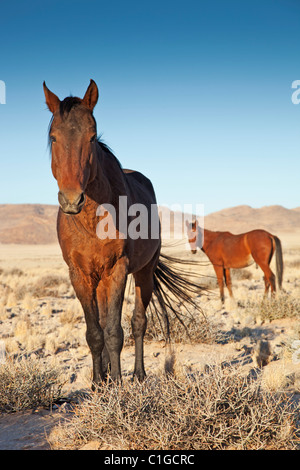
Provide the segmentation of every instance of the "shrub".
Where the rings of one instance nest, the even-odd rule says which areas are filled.
[[[231,276],[234,281],[237,280],[249,280],[253,278],[252,272],[246,269],[232,269],[231,272]]]
[[[63,384],[60,377],[60,371],[56,368],[44,365],[34,356],[28,359],[24,357],[16,359],[9,358],[2,364],[0,364],[0,412],[14,412],[23,410],[36,408],[38,406],[49,407],[51,403],[59,399],[61,395]]]
[[[60,297],[61,295],[62,288],[66,290],[70,288],[70,282],[68,278],[61,276],[49,275],[51,276],[45,276],[40,278],[34,285],[30,287],[30,291],[33,297],[38,298],[49,296]]]
[[[76,407],[74,416],[68,421],[61,423],[59,430],[55,429],[49,440],[53,448],[68,449],[78,448],[90,441],[99,441],[101,448],[132,450],[189,450],[236,449],[294,449],[299,441],[296,430],[296,424],[299,408],[295,410],[284,395],[277,396],[263,390],[257,377],[246,377],[236,368],[207,367],[204,373],[176,378],[171,375],[158,377],[154,376],[148,377],[144,384],[124,382],[123,386],[111,384],[105,384]]]
[[[279,292],[273,297],[269,297],[263,298],[256,300],[247,300],[243,306],[250,315],[260,319],[262,321],[269,321],[276,320],[284,318],[289,318],[300,319],[300,299],[298,298],[283,292]]]

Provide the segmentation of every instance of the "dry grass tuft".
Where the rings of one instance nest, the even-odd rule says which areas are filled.
[[[232,280],[236,281],[239,280],[249,280],[253,278],[252,272],[246,269],[233,269],[232,268],[231,273]]]
[[[48,276],[44,276],[37,280],[33,286],[31,286],[30,290],[33,297],[38,298],[49,296],[55,297],[59,297],[70,288],[70,282],[67,277],[52,275]]]
[[[32,334],[32,330],[33,326],[28,315],[22,315],[21,317],[17,319],[14,332],[15,337],[20,338],[24,338],[29,336]]]
[[[63,385],[60,375],[60,371],[54,367],[44,365],[37,359],[34,356],[29,359],[21,358],[17,359],[7,358],[4,364],[0,364],[0,412],[14,412],[23,410],[36,408],[38,406],[49,407],[52,402],[60,398]]]
[[[216,340],[217,332],[217,326],[200,312],[194,312],[188,311],[181,307],[182,323],[172,313],[169,317],[169,322],[170,336],[175,343],[185,342],[190,343],[202,343],[211,344]],[[164,324],[163,326],[159,323],[157,317],[150,310],[147,314],[147,322],[146,339],[160,341],[165,339],[163,330]]]
[[[75,410],[74,416],[68,421],[64,421],[49,437],[49,441],[54,449],[76,449],[91,441],[99,441],[101,449],[150,450],[165,450],[260,449],[294,449],[299,441],[296,431],[296,422],[299,417],[299,407],[295,410],[284,395],[277,396],[263,389],[257,377],[246,377],[236,368],[207,367],[203,374],[191,375],[180,379],[173,376],[150,376],[143,384],[126,382],[122,386],[111,384],[104,385],[84,400]]]
[[[300,318],[300,299],[292,296],[285,293],[277,293],[274,298],[266,298],[260,301],[248,301],[245,306],[253,316],[259,318],[263,321],[271,321],[286,318]]]
[[[297,317],[300,318],[300,299],[295,298],[287,294],[279,294],[276,298],[266,301],[262,305],[262,318],[264,319],[273,320],[283,318],[293,318]]]
[[[64,310],[60,315],[60,322],[64,325],[68,324],[70,325],[74,325],[81,322],[83,319],[83,312],[82,308],[77,299],[70,299],[68,309]]]
[[[300,269],[300,258],[296,259],[292,260],[294,261],[290,261],[287,263],[285,264],[288,266],[295,269]]]

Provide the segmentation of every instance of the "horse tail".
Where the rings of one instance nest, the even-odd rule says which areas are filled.
[[[154,288],[150,306],[151,310],[153,309],[159,321],[161,329],[167,341],[170,341],[170,313],[179,321],[189,335],[185,322],[187,314],[191,320],[194,319],[194,313],[199,312],[204,316],[202,309],[196,302],[195,295],[199,295],[202,290],[207,290],[191,279],[191,278],[197,275],[185,270],[182,265],[194,265],[198,263],[173,257],[161,253],[158,263],[153,275]],[[180,312],[184,306],[185,313]],[[191,314],[189,307],[193,310]],[[163,318],[164,325],[161,323]]]
[[[282,247],[280,239],[276,236],[274,236],[275,245],[276,251],[276,265],[277,277],[279,289],[283,288],[282,287],[283,273],[283,260]]]

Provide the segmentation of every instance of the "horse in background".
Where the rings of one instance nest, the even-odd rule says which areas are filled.
[[[192,254],[196,254],[198,247],[207,255],[213,266],[216,274],[220,292],[221,301],[224,305],[224,281],[228,289],[230,297],[233,298],[232,286],[230,272],[231,268],[237,269],[249,266],[255,262],[262,270],[264,274],[265,290],[265,295],[267,295],[270,287],[272,295],[276,290],[275,276],[270,268],[270,264],[275,251],[276,253],[276,267],[278,286],[281,290],[283,275],[283,259],[281,242],[279,238],[264,230],[254,230],[241,234],[235,235],[229,232],[211,231],[200,227],[197,221],[190,223],[186,220],[187,234]]]

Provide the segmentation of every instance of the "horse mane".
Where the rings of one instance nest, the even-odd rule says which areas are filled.
[[[70,96],[65,98],[64,100],[60,102],[60,113],[61,117],[65,114],[70,114],[68,113],[72,110],[71,109],[81,104],[82,100],[81,99],[77,97],[73,97],[71,94]]]
[[[112,155],[116,158],[111,148],[106,144],[102,138],[102,134],[101,134],[97,137],[97,141],[103,151],[104,151],[111,154]]]
[[[97,137],[97,141],[100,147],[104,152],[109,154],[109,155],[115,159],[119,166],[122,171],[122,166],[120,162],[116,156],[114,154],[111,148],[104,142],[102,138],[102,133],[101,135]]]

